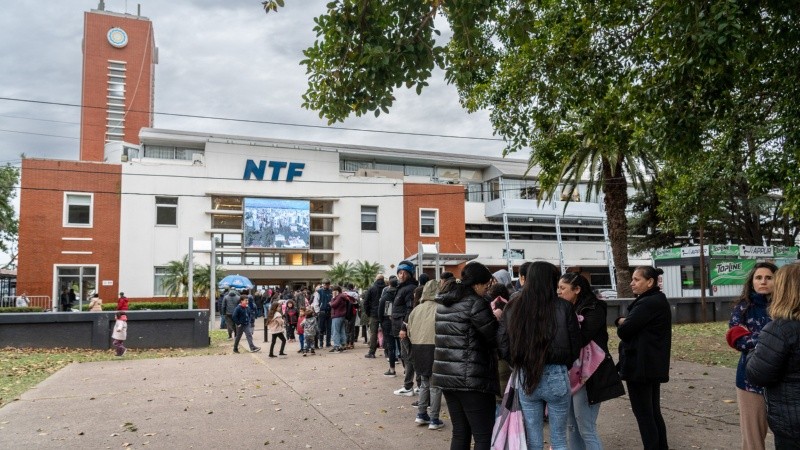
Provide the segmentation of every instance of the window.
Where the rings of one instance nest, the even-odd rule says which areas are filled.
[[[681,265],[681,282],[683,289],[700,289],[701,283],[701,279],[702,273],[699,265]]]
[[[231,210],[242,211],[242,197],[229,197],[213,196],[212,199],[212,209],[221,210]]]
[[[333,214],[333,201],[310,200],[310,213],[315,214]]]
[[[108,112],[122,113],[125,104],[126,90],[125,78],[126,68],[126,63],[119,61],[108,61],[108,71],[107,92],[106,96],[108,105]],[[124,137],[124,115],[120,118],[109,115],[106,127],[106,141],[122,141]]]
[[[378,206],[361,206],[361,231],[377,231],[377,216]]]
[[[90,227],[92,224],[92,214],[93,194],[69,193],[65,193],[64,222],[64,226],[83,227]]]
[[[166,288],[164,286],[164,280],[166,279],[168,270],[167,267],[154,267],[154,285],[153,296],[167,296]]]
[[[212,228],[217,229],[233,229],[242,230],[242,217],[235,215],[227,215],[211,214],[212,224]]]
[[[433,167],[427,166],[421,166],[405,165],[405,176],[424,176],[433,177]]]
[[[438,235],[438,210],[430,210],[420,209],[420,235]]]
[[[197,148],[189,148],[169,146],[159,145],[144,145],[144,157],[149,158],[180,160],[192,160],[194,154],[204,154],[204,150]]]
[[[177,225],[177,217],[178,197],[160,197],[155,197],[156,209],[156,225]]]

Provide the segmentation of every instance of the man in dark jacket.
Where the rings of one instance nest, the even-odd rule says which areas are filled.
[[[369,350],[365,357],[368,358],[375,358],[375,353],[378,346],[378,326],[380,322],[379,317],[379,306],[381,294],[386,286],[385,280],[383,274],[378,274],[374,283],[368,290],[364,299],[364,306],[365,312],[369,320]]]
[[[236,326],[236,330],[233,353],[239,353],[238,346],[243,333],[245,334],[251,352],[257,352],[261,349],[255,346],[253,342],[251,324],[251,315],[254,314],[249,306],[249,299],[245,296],[241,296],[239,305],[233,310],[232,318]]]
[[[233,320],[232,315],[234,311],[240,302],[240,296],[235,289],[231,289],[225,297],[223,304],[223,312],[225,315],[225,319],[227,327],[228,333],[228,339],[231,339],[235,332],[236,328]]]
[[[323,286],[316,291],[319,299],[318,327],[318,331],[316,339],[317,343],[314,348],[322,348],[324,343],[326,347],[331,347],[331,333],[332,323],[330,303],[332,299],[332,293],[329,279],[325,279],[321,281]]]
[[[383,335],[383,340],[385,352],[389,360],[389,370],[384,374],[385,376],[396,377],[395,367],[397,350],[394,344],[394,339],[392,333],[392,323],[391,312],[398,285],[398,280],[396,276],[392,275],[389,279],[389,285],[384,288],[379,303],[379,318]]]
[[[413,386],[415,375],[413,364],[411,357],[411,345],[407,338],[399,339],[400,331],[407,322],[413,306],[413,295],[414,291],[418,285],[417,281],[414,277],[415,270],[412,262],[405,260],[398,263],[397,274],[399,283],[397,292],[393,303],[392,316],[392,334],[395,338],[395,345],[399,345],[401,350],[401,360],[405,369],[405,374],[404,387],[395,391],[395,395],[408,396],[414,396]]]

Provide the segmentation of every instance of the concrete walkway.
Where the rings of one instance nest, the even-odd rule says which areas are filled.
[[[451,426],[443,401],[444,430],[434,431],[415,425],[414,397],[393,396],[392,391],[402,386],[402,379],[382,376],[388,365],[384,358],[365,359],[366,346],[361,342],[355,349],[338,355],[324,351],[307,358],[295,353],[299,344],[287,344],[288,357],[270,358],[265,343],[262,352],[197,357],[81,363],[68,366],[0,410],[0,448],[165,448],[398,449],[449,449]],[[670,449],[732,449],[740,447],[737,407],[735,403],[734,370],[675,361],[671,371],[672,380],[662,391],[662,407],[667,424]],[[638,430],[626,397],[604,403],[597,423],[606,449],[641,449]],[[768,448],[773,448],[770,434]]]

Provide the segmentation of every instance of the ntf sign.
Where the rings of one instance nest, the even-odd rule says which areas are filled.
[[[296,177],[301,176],[306,163],[275,161],[260,161],[257,163],[252,160],[247,160],[243,176],[243,180],[248,180],[252,178],[263,181],[268,166],[271,170],[269,181],[279,181],[284,168],[286,168],[285,177],[285,181],[290,182]]]

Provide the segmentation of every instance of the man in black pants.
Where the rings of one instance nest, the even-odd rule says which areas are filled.
[[[380,323],[379,310],[379,305],[381,294],[386,286],[383,274],[378,274],[374,283],[365,294],[364,307],[366,315],[369,319],[369,350],[365,357],[368,358],[375,358],[375,353],[378,346],[378,327]]]
[[[325,278],[322,282],[323,286],[316,291],[319,303],[318,324],[318,330],[315,348],[322,348],[324,343],[326,347],[331,347],[331,327],[332,321],[330,303],[332,299],[332,292],[330,288],[330,280]]]

